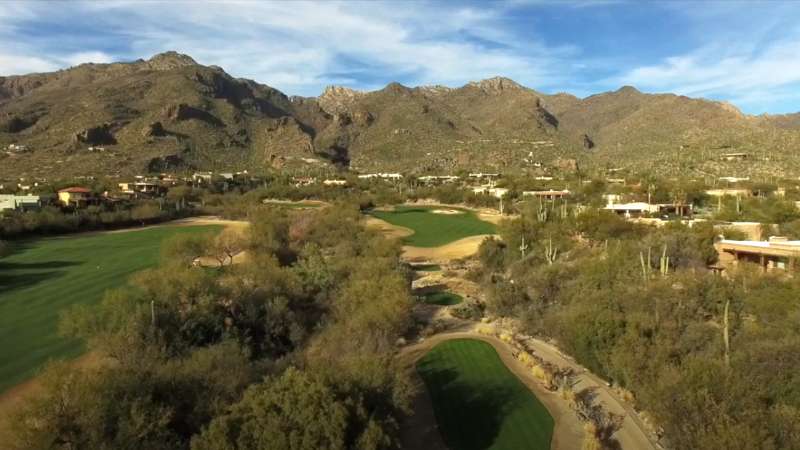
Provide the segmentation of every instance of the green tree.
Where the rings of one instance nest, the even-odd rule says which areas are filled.
[[[346,448],[348,417],[347,408],[335,396],[332,390],[316,377],[308,373],[291,368],[280,376],[265,379],[262,383],[251,386],[245,393],[243,399],[232,407],[229,413],[215,419],[192,443],[192,450],[311,450],[324,449],[333,450]]]

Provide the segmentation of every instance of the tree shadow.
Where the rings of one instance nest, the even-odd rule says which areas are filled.
[[[35,263],[24,263],[0,261],[0,294],[23,288],[29,287],[60,276],[64,274],[65,270],[47,270],[50,269],[63,269],[71,266],[80,265],[82,262],[70,261],[51,261]]]
[[[425,382],[434,407],[434,411],[440,432],[448,448],[455,450],[482,450],[491,447],[497,439],[505,417],[512,412],[520,400],[518,392],[501,385],[487,384],[478,389],[459,380],[458,371],[449,368],[441,369],[434,367],[423,360],[418,364],[417,369]]]

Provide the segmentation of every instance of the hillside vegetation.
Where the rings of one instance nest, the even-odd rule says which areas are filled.
[[[49,176],[56,170],[62,174],[129,174],[167,171],[290,168],[333,164],[358,170],[398,170],[416,173],[465,170],[537,171],[549,165],[563,166],[558,160],[576,160],[581,166],[657,168],[667,173],[725,174],[734,173],[779,175],[798,166],[797,146],[800,141],[800,122],[795,115],[750,117],[729,104],[668,94],[644,94],[630,87],[581,99],[567,94],[545,95],[500,76],[455,88],[439,86],[407,87],[395,82],[375,92],[361,92],[342,87],[329,87],[317,98],[290,97],[271,87],[229,75],[222,68],[197,64],[191,57],[168,51],[146,60],[107,64],[85,64],[57,72],[0,78],[0,145],[4,150],[13,144],[25,147],[0,153],[0,177]],[[720,155],[731,152],[752,153],[747,163],[721,161]]]

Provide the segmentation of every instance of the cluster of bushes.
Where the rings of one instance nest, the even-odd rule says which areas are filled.
[[[399,260],[400,246],[360,227],[358,209],[344,207],[292,212],[260,211],[250,214],[251,224],[245,243],[249,261],[210,269],[192,265],[198,256],[216,252],[214,241],[198,235],[180,235],[164,246],[162,267],[140,273],[132,279],[131,285],[108,293],[100,305],[71,309],[60,321],[64,335],[85,340],[89,350],[105,361],[93,370],[60,363],[47,368],[42,377],[43,391],[16,414],[14,421],[15,448],[170,449],[382,449],[396,446],[399,416],[408,409],[409,383],[393,361],[396,343],[410,324],[410,278]]]
[[[542,216],[538,211],[530,211],[499,229],[504,241],[487,241],[480,249],[489,312],[519,319],[528,333],[555,338],[564,349],[592,371],[635,393],[637,408],[649,411],[662,429],[665,444],[670,448],[732,449],[771,448],[800,448],[800,360],[795,349],[800,342],[800,306],[795,300],[800,290],[800,282],[795,278],[767,275],[745,266],[723,278],[705,269],[716,257],[713,247],[714,231],[709,224],[690,228],[677,224],[661,228],[636,227],[600,210],[574,214]],[[525,255],[519,248],[525,235]]]
[[[141,201],[127,207],[90,206],[86,208],[67,211],[54,207],[45,207],[38,211],[17,212],[5,213],[0,220],[0,237],[12,238],[33,235],[43,235],[71,233],[85,231],[109,229],[156,223],[185,216],[187,210],[179,210],[157,201]]]

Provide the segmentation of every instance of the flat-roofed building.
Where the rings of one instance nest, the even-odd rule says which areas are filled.
[[[563,190],[556,190],[551,189],[547,190],[527,191],[522,192],[522,197],[532,197],[541,199],[546,200],[551,200],[562,199],[570,195],[570,191],[565,189]]]
[[[5,210],[16,210],[23,211],[38,210],[41,206],[41,198],[37,195],[14,195],[0,194],[0,211]]]
[[[800,241],[778,236],[772,236],[767,241],[721,240],[714,245],[720,255],[720,263],[724,266],[735,266],[743,262],[756,263],[765,271],[777,269],[785,270],[800,267]]]

